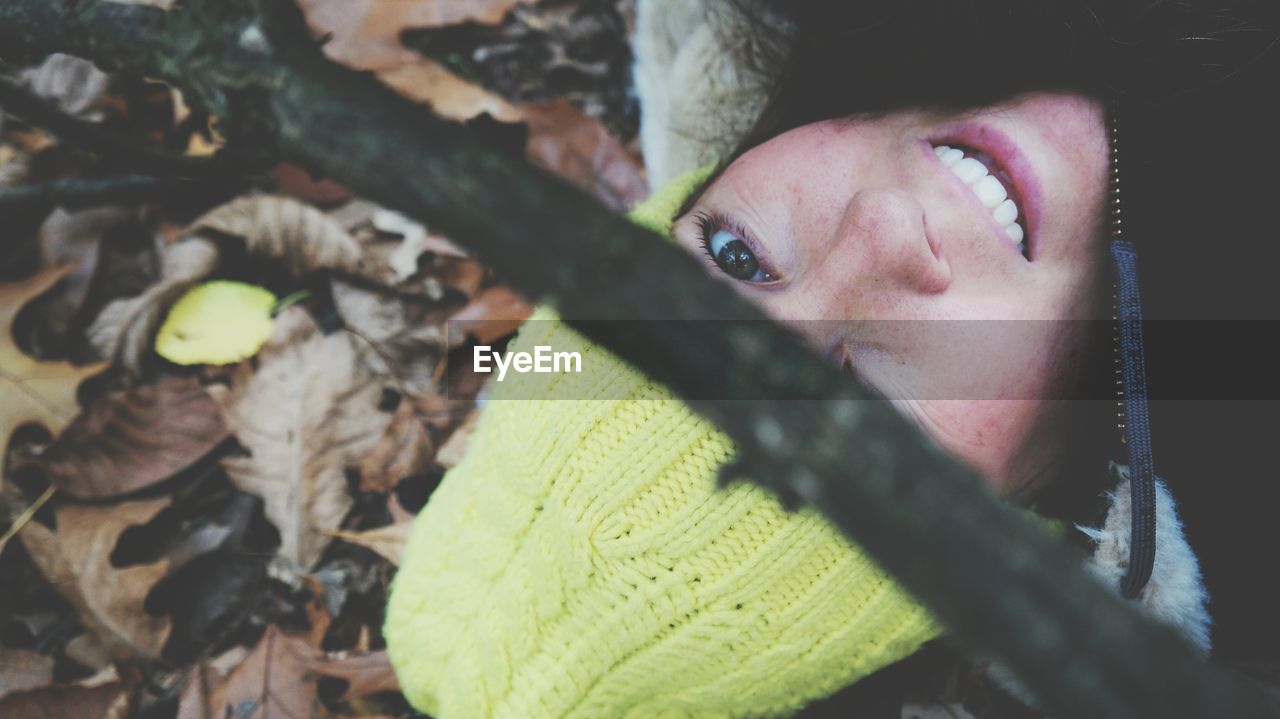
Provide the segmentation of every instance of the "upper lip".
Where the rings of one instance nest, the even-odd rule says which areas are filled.
[[[928,139],[930,154],[938,161],[931,148],[940,145],[961,145],[986,153],[1002,168],[1006,171],[1011,179],[1013,199],[1018,206],[1026,233],[1027,248],[1033,248],[1032,242],[1039,236],[1042,194],[1036,174],[1030,161],[1018,146],[1007,134],[995,127],[975,122],[968,122],[950,128]]]

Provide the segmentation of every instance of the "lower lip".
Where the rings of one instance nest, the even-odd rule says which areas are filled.
[[[933,147],[940,145],[963,145],[985,153],[1008,173],[1015,191],[1015,200],[1024,219],[1028,252],[1033,249],[1032,240],[1039,237],[1042,201],[1042,194],[1038,179],[1030,161],[1017,145],[1003,132],[990,126],[974,123],[966,123],[950,128],[944,132],[927,139],[928,151],[940,165]]]

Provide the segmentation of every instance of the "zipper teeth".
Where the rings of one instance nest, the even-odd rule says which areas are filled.
[[[1108,209],[1110,220],[1110,234],[1112,240],[1123,239],[1123,229],[1120,187],[1120,177],[1117,110],[1117,103],[1113,100],[1108,107],[1108,128],[1110,152],[1109,165]],[[1115,378],[1117,427],[1122,445],[1127,443],[1125,428],[1125,399],[1121,353],[1121,342],[1118,318],[1118,302],[1117,289],[1113,284],[1112,293],[1112,318],[1113,358]]]

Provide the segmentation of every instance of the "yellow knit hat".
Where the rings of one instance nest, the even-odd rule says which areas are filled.
[[[730,440],[664,389],[540,309],[508,349],[528,351],[539,345],[581,353],[584,374],[526,375],[540,382],[537,399],[503,399],[503,384],[496,384],[463,461],[448,473],[418,518],[392,591],[384,634],[405,694],[416,708],[440,719],[578,717],[782,717],[910,654],[940,631],[935,621],[836,529],[812,509],[788,513],[768,491],[742,483],[717,490],[716,470],[734,454]],[[676,179],[633,213],[633,220],[667,234],[680,203],[706,178],[706,170]]]

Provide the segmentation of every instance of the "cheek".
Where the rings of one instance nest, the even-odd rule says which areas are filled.
[[[1028,467],[1041,467],[1056,450],[1044,442],[1029,447],[1031,439],[1039,435],[1038,430],[1046,416],[1047,403],[1040,400],[924,400],[902,403],[904,409],[941,447],[979,472],[994,492],[1003,496],[1014,494],[1023,488],[1034,473]]]

